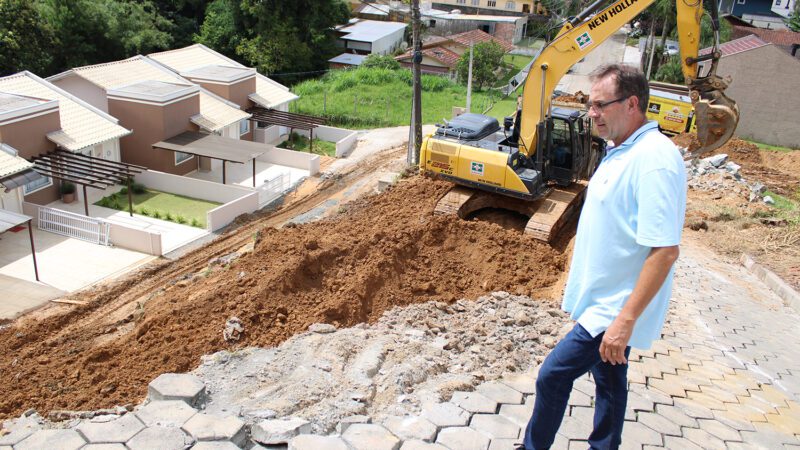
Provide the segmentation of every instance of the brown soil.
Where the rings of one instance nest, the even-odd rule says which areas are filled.
[[[585,104],[588,99],[588,95],[579,90],[573,94],[570,94],[558,96],[553,99],[555,101],[569,103],[576,103]]]
[[[746,253],[773,271],[796,289],[800,291],[800,226],[789,221],[774,218],[777,212],[760,202],[749,203],[749,189],[744,189],[737,193],[729,186],[737,184],[731,180],[725,187],[710,191],[689,190],[686,217],[687,226],[696,226],[702,222],[708,229],[699,231],[685,230],[691,235],[703,236],[698,240],[716,252],[727,257],[736,262],[742,253]],[[741,166],[741,174],[748,183],[760,182],[773,192],[800,203],[800,151],[786,152],[759,149],[755,144],[734,138],[725,145],[705,156],[723,153],[728,154],[730,159]],[[683,134],[672,138],[674,142],[691,150],[699,147],[695,134]]]
[[[405,180],[385,194],[357,200],[338,216],[320,222],[277,229],[263,226],[271,222],[261,218],[176,262],[161,262],[118,282],[72,297],[90,303],[83,307],[54,307],[22,319],[0,332],[0,348],[6,356],[0,363],[0,416],[10,417],[32,407],[43,413],[58,409],[88,410],[142,401],[150,381],[163,372],[185,372],[197,366],[201,355],[232,347],[223,340],[224,321],[233,316],[240,318],[246,331],[236,346],[274,346],[318,321],[343,326],[374,320],[392,306],[435,300],[451,302],[460,298],[476,298],[491,291],[502,290],[527,295],[555,285],[563,274],[566,256],[560,251],[496,224],[431,215],[435,202],[451,185],[415,176]],[[230,252],[244,245],[234,257]]]

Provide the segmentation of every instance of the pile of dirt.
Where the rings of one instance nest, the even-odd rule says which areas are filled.
[[[415,176],[401,182],[387,193],[355,201],[333,219],[279,229],[265,228],[252,234],[251,244],[237,253],[216,257],[192,274],[171,280],[123,307],[97,314],[104,302],[111,302],[118,291],[98,289],[82,297],[90,304],[64,312],[24,319],[0,331],[0,348],[8,357],[0,361],[0,375],[6,380],[0,388],[0,415],[8,418],[32,407],[43,413],[57,409],[88,410],[139,402],[145,396],[148,383],[162,372],[186,372],[197,366],[203,354],[252,346],[274,346],[320,321],[342,327],[375,320],[392,307],[434,300],[450,303],[461,298],[474,298],[498,290],[537,296],[561,279],[567,258],[561,251],[495,224],[432,215],[434,204],[451,185]],[[231,317],[239,318],[245,331],[236,343],[223,340],[224,324]],[[126,283],[145,283],[147,278],[133,278]]]
[[[555,101],[567,103],[574,103],[585,104],[588,99],[588,95],[579,90],[573,94],[567,94],[558,96],[552,99]]]

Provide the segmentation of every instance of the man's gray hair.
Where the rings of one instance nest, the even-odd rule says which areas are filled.
[[[633,66],[621,64],[608,64],[598,68],[591,73],[590,78],[593,83],[608,77],[613,77],[616,83],[616,93],[618,98],[627,98],[631,96],[636,96],[639,101],[639,110],[644,114],[646,114],[649,98],[649,84],[647,79],[643,73]]]

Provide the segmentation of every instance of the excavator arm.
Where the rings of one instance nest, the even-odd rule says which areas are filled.
[[[552,94],[558,82],[572,66],[654,2],[654,0],[618,0],[603,8],[608,0],[598,0],[578,15],[566,22],[554,40],[542,50],[530,70],[524,88],[520,122],[520,135],[519,139],[521,150],[530,156],[536,149],[538,125],[545,117],[549,111]],[[712,150],[724,144],[732,135],[738,123],[739,114],[735,102],[724,95],[727,82],[715,74],[720,56],[717,31],[714,47],[709,55],[698,56],[700,37],[700,23],[703,13],[702,0],[677,0],[677,16],[682,68],[694,107],[700,147],[693,155],[698,155]],[[697,63],[703,60],[712,60],[711,69],[707,74],[700,76]],[[712,8],[712,21],[719,30],[716,8]]]

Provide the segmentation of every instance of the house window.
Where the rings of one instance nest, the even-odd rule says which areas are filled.
[[[487,3],[487,7],[496,7],[496,0],[488,0]]]
[[[239,122],[239,134],[240,136],[245,134],[249,132],[250,130],[250,123],[248,119],[244,119]]]
[[[514,10],[515,8],[515,2],[513,1],[507,1],[505,7],[505,9],[510,10]]]
[[[23,188],[23,194],[28,195],[45,188],[53,185],[52,178],[43,176],[43,177],[31,182],[24,185]]]
[[[479,6],[480,4],[480,0],[472,0],[472,6]]]
[[[192,154],[175,151],[175,165],[181,164],[182,163],[192,158]]]
[[[429,28],[434,28],[436,25],[436,21],[434,20],[429,20],[429,25],[428,23]]]
[[[457,2],[455,3],[460,4],[466,4],[466,0],[457,0]]]

